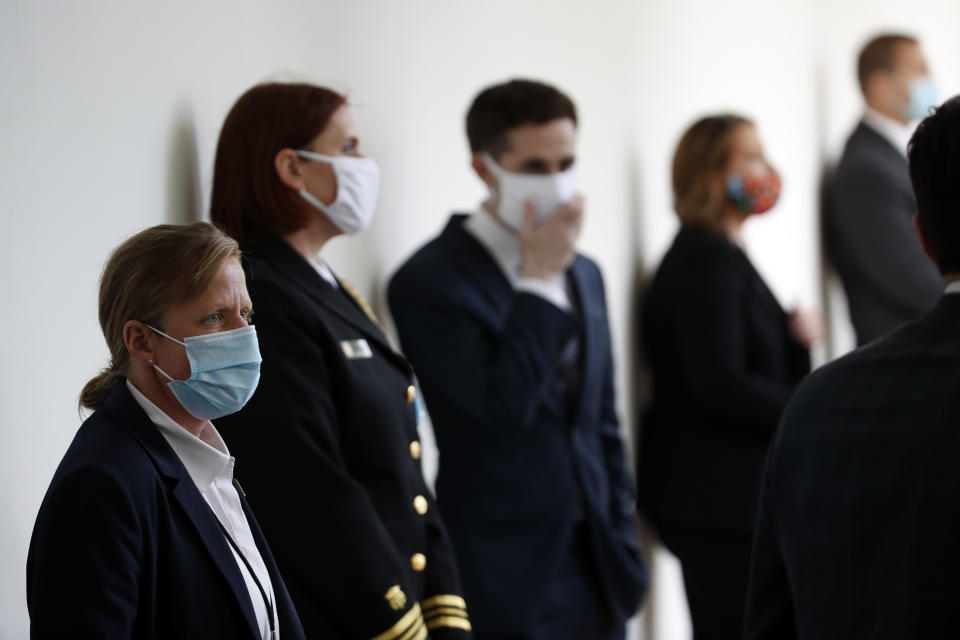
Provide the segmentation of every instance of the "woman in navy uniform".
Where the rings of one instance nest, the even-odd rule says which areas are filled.
[[[422,476],[417,426],[417,392],[410,364],[389,343],[368,306],[349,284],[337,278],[319,255],[324,244],[335,235],[358,233],[369,224],[377,198],[379,171],[373,160],[360,155],[357,126],[343,96],[315,85],[274,83],[255,86],[238,99],[223,124],[215,161],[211,216],[241,243],[248,259],[245,266],[263,358],[261,384],[249,404],[221,426],[244,462],[237,472],[272,544],[308,637],[398,639],[469,638],[471,629],[450,541]]]

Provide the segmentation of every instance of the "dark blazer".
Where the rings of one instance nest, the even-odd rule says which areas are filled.
[[[433,638],[467,637],[469,626],[450,540],[421,474],[412,368],[343,287],[334,289],[288,243],[270,238],[246,252],[245,269],[263,361],[260,385],[245,409],[217,422],[237,456],[237,476],[259,514],[308,635],[312,638],[422,638],[429,629]],[[450,615],[437,615],[443,602],[450,608]]]
[[[960,409],[960,296],[948,293],[929,313],[878,341],[818,370],[801,386],[785,413],[766,468],[746,619],[746,638],[839,640],[936,639],[956,636],[958,625],[957,601],[960,596],[960,509],[956,507],[960,489],[960,430],[958,424]]]
[[[655,524],[664,523],[716,527],[747,534],[753,529],[763,461],[781,412],[799,380],[810,370],[808,351],[790,337],[786,314],[744,254],[719,233],[696,227],[683,227],[663,259],[647,295],[644,307],[643,338],[653,377],[653,401],[642,427],[639,467],[641,507]]]
[[[33,638],[151,638],[260,639],[255,613],[242,573],[214,515],[173,450],[124,385],[120,385],[100,408],[83,423],[58,468],[40,508],[32,536],[27,563],[27,599]],[[273,585],[281,639],[305,639],[297,614],[263,535],[241,492],[240,501]]]
[[[834,175],[827,185],[823,225],[824,240],[827,253],[843,283],[859,345],[865,344],[887,333],[902,323],[915,319],[933,306],[942,291],[942,281],[936,269],[924,253],[912,225],[912,218],[917,210],[906,158],[873,128],[861,122],[850,136]]]
[[[394,275],[389,287],[389,301],[402,344],[421,380],[441,453],[436,492],[455,545],[468,597],[478,631],[514,632],[528,630],[558,560],[569,544],[578,518],[588,524],[595,564],[612,611],[623,620],[635,612],[646,586],[646,574],[637,549],[632,483],[626,467],[614,404],[613,366],[602,279],[596,264],[579,255],[568,273],[582,310],[582,320],[533,294],[515,291],[492,256],[463,226],[466,216],[454,215],[440,235],[422,248]],[[582,382],[572,406],[557,365],[561,350],[575,334],[581,338]]]

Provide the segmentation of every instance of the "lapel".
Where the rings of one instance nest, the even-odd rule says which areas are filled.
[[[497,317],[502,320],[509,311],[514,289],[496,260],[480,242],[470,233],[462,227],[468,218],[468,214],[454,214],[441,235],[451,247],[451,254],[457,258],[455,262],[463,279],[475,283],[485,299],[496,312]]]
[[[275,237],[268,237],[249,250],[246,255],[253,260],[261,259],[267,262],[296,289],[359,332],[367,339],[379,346],[379,350],[391,361],[408,376],[412,374],[412,369],[405,357],[396,351],[380,328],[360,306],[359,301],[347,292],[349,288],[338,279],[341,288],[336,288],[322,278],[309,263],[284,241]],[[250,281],[251,289],[256,289],[255,271]],[[255,270],[255,264],[251,264],[251,268]]]
[[[592,405],[587,400],[590,395],[597,392],[594,388],[604,377],[602,351],[598,348],[605,326],[603,303],[598,296],[598,292],[589,280],[589,264],[586,259],[578,255],[568,272],[579,306],[581,326],[581,352],[582,374],[576,412],[577,422],[583,424],[586,418],[585,414]]]
[[[254,638],[261,637],[248,590],[235,558],[218,524],[215,516],[197,489],[184,466],[162,435],[136,402],[124,383],[119,386],[108,399],[104,407],[122,428],[137,440],[154,463],[160,475],[165,478],[173,496],[184,510],[238,602]]]
[[[741,260],[742,268],[750,284],[766,313],[778,324],[785,324],[786,320],[786,316],[785,312],[777,299],[756,270],[744,252],[738,248],[735,248]]]

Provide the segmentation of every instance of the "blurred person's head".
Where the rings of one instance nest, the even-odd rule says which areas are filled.
[[[881,114],[904,123],[924,117],[937,102],[937,89],[930,76],[928,65],[918,40],[911,36],[903,34],[886,34],[874,38],[863,47],[858,58],[857,71],[860,88],[868,106]]]
[[[725,114],[704,117],[688,128],[681,138],[674,155],[672,170],[674,208],[682,226],[701,226],[722,231],[738,226],[750,215],[767,212],[776,202],[779,195],[780,181],[777,173],[766,159],[761,141],[754,123],[740,115]]]
[[[250,306],[247,296],[237,243],[214,225],[203,221],[187,225],[161,225],[149,228],[129,238],[113,251],[101,275],[99,295],[99,322],[110,353],[109,365],[85,385],[80,398],[81,407],[98,409],[118,385],[128,378],[154,402],[165,392],[167,379],[154,370],[154,363],[175,379],[189,379],[191,370],[184,348],[154,332],[153,327],[178,339],[245,326]]]
[[[211,420],[239,410],[252,396],[259,381],[261,359],[255,329],[249,326],[250,306],[236,242],[211,223],[196,223],[184,226],[160,225],[137,234],[114,250],[102,274],[99,307],[100,323],[111,354],[110,364],[84,387],[80,401],[82,407],[99,409],[125,379],[172,420],[199,437]]]
[[[540,82],[518,79],[486,88],[477,95],[466,114],[466,129],[472,155],[472,168],[489,188],[491,196],[488,206],[490,213],[512,228],[519,228],[523,215],[523,204],[527,199],[534,203],[538,219],[549,216],[560,206],[573,198],[578,188],[574,167],[576,156],[577,111],[571,99],[556,88]]]
[[[255,86],[242,95],[233,106],[222,127],[216,153],[211,204],[211,219],[224,227],[243,246],[268,234],[284,238],[308,228],[325,237],[357,232],[370,223],[379,185],[379,172],[374,162],[361,156],[357,124],[344,96],[325,88],[303,83],[269,83]]]
[[[911,140],[908,153],[911,177],[918,208],[915,224],[926,252],[937,265],[941,273],[951,278],[960,278],[960,95],[947,101],[919,124]]]

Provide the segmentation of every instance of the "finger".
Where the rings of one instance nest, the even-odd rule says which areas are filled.
[[[524,235],[531,233],[534,229],[536,225],[535,204],[530,200],[526,200],[524,204],[524,213],[521,231]]]

